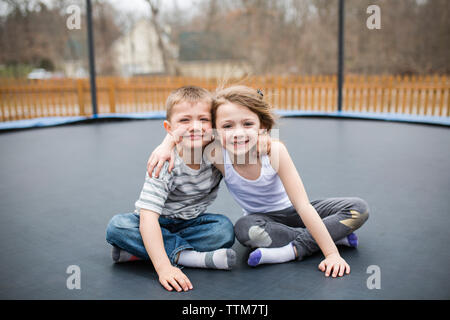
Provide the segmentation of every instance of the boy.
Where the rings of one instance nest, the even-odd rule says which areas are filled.
[[[175,167],[169,174],[167,162],[163,167],[158,178],[146,176],[144,186],[137,202],[135,213],[121,214],[114,216],[108,225],[106,239],[113,247],[112,254],[114,262],[122,262],[143,259],[151,259],[163,287],[170,291],[174,288],[178,291],[193,289],[192,284],[178,266],[211,268],[229,270],[235,265],[236,253],[231,248],[234,242],[234,230],[232,222],[223,215],[205,213],[207,206],[216,198],[222,175],[216,168],[203,160],[203,148],[212,140],[209,136],[212,130],[211,115],[212,95],[205,89],[193,86],[186,86],[172,92],[166,102],[167,115],[164,126],[169,135],[177,142],[175,153]]]

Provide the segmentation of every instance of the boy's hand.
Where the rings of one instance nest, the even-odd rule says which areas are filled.
[[[173,148],[169,149],[166,145],[161,144],[153,151],[147,163],[147,170],[150,178],[152,177],[152,173],[156,165],[155,178],[158,178],[163,165],[164,165],[165,161],[169,161],[168,173],[169,171],[170,173],[174,166],[174,161],[175,157]]]
[[[159,281],[166,290],[171,291],[173,287],[177,292],[183,291],[181,290],[187,291],[193,288],[192,284],[185,274],[178,268],[170,265],[158,271]]]
[[[350,273],[350,267],[342,257],[337,253],[334,253],[329,255],[319,264],[318,268],[323,272],[325,272],[325,276],[329,276],[332,271],[332,277],[336,277],[338,275],[339,277],[343,276],[345,271],[345,275]]]

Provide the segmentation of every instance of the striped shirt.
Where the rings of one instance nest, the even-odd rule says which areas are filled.
[[[168,173],[168,162],[165,163],[161,170],[158,178],[151,177],[146,173],[144,185],[139,198],[135,203],[136,211],[139,215],[140,209],[144,209],[152,211],[169,218],[177,218],[186,220],[192,219],[205,212],[207,208],[217,196],[219,185],[222,178],[220,171],[204,158],[199,170],[195,170],[187,166],[175,151],[175,165],[171,173]]]

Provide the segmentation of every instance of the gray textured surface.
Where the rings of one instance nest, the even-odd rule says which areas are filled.
[[[366,200],[371,208],[371,217],[357,233],[361,242],[358,249],[342,249],[341,253],[353,269],[351,274],[339,279],[327,278],[316,268],[322,258],[319,253],[299,262],[263,266],[253,269],[245,264],[249,251],[236,242],[234,247],[238,255],[238,266],[232,271],[184,269],[196,289],[187,293],[166,292],[160,285],[150,263],[142,262],[114,265],[110,256],[110,248],[105,239],[106,225],[113,214],[132,211],[143,183],[146,161],[153,148],[162,140],[164,133],[161,120],[114,122],[76,125],[5,133],[0,134],[0,244],[0,298],[5,299],[449,299],[450,228],[450,133],[449,128],[377,121],[302,118],[298,119],[281,119],[280,137],[286,144],[301,176],[310,200],[324,197],[357,196]],[[219,196],[209,211],[226,214],[235,222],[242,212],[222,184]],[[77,264],[81,269],[81,290],[67,290],[66,285],[66,267]],[[368,265],[378,265],[381,269],[381,290],[369,290],[366,285]]]

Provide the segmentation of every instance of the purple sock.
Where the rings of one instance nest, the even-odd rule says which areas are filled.
[[[347,238],[349,245],[353,247],[357,247],[358,245],[358,239],[356,234],[354,233],[352,233],[348,235]]]
[[[335,242],[336,245],[343,245],[356,248],[358,245],[358,239],[356,234],[354,233],[350,233],[350,234],[343,238]]]
[[[248,265],[254,267],[258,265],[261,259],[262,255],[261,250],[258,249],[250,253],[248,261]]]

